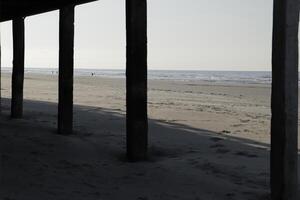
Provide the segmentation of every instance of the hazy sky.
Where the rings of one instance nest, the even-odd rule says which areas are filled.
[[[272,17],[272,0],[152,0],[148,0],[148,33],[149,55],[148,60],[150,69],[184,69],[207,70],[270,70],[271,59]],[[125,68],[125,0],[100,0],[100,1],[76,7],[75,32],[75,68]],[[26,67],[57,67],[58,63],[58,11],[26,18]],[[11,22],[1,23],[2,57],[3,66],[11,66],[12,60],[12,41]]]

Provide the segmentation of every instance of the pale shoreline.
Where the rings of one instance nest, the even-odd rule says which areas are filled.
[[[229,85],[207,84],[200,82],[182,82],[158,80],[149,80],[149,146],[150,162],[131,164],[124,160],[125,146],[125,79],[89,77],[75,77],[74,94],[74,128],[76,135],[67,137],[55,134],[57,109],[57,76],[25,74],[24,120],[9,120],[10,76],[6,73],[2,77],[3,113],[1,117],[1,133],[2,175],[0,196],[15,199],[130,199],[145,200],[160,199],[164,200],[183,199],[238,199],[267,199],[269,182],[270,96],[270,86],[262,85]]]

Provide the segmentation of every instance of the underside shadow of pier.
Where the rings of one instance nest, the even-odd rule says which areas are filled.
[[[0,145],[1,155],[0,194],[2,199],[86,199],[135,199],[140,200],[161,199],[165,200],[182,199],[268,199],[269,193],[269,145],[249,140],[191,127],[185,125],[150,119],[149,124],[149,160],[141,163],[131,163],[126,160],[125,155],[126,141],[125,132],[125,116],[123,111],[78,105],[74,105],[74,125],[75,135],[63,136],[56,134],[57,121],[57,104],[46,102],[28,100],[24,101],[24,118],[17,120],[10,119],[9,114],[10,107],[8,98],[3,101],[3,111],[0,121]]]

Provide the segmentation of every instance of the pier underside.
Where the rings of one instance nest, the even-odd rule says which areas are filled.
[[[59,9],[63,7],[71,4],[76,5],[82,4],[94,1],[96,0],[50,0],[52,1],[44,0],[1,0],[0,3],[0,22],[11,20],[15,18],[22,17],[24,17],[34,15],[46,12]]]

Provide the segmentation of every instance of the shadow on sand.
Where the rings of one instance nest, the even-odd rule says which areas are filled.
[[[0,199],[20,199],[25,200],[46,199],[82,199],[86,200],[97,199],[160,200],[189,199],[193,200],[234,199],[241,200],[245,199],[262,200],[269,199],[269,145],[245,139],[190,127],[184,125],[149,119],[149,161],[137,163],[128,163],[125,158],[125,115],[121,111],[92,107],[76,105],[74,109],[74,128],[76,135],[68,136],[61,136],[56,134],[56,124],[57,104],[53,103],[25,100],[24,105],[24,118],[19,120],[13,120],[9,118],[9,99],[4,99],[2,116],[0,122],[1,177],[0,188]]]

